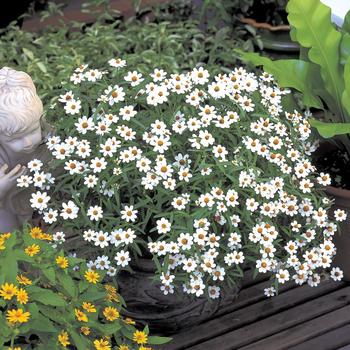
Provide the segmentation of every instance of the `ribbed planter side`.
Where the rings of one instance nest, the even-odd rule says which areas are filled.
[[[196,297],[182,292],[179,287],[173,294],[164,295],[160,289],[160,285],[152,282],[155,272],[154,266],[152,260],[144,259],[140,259],[139,263],[133,267],[134,273],[123,272],[118,277],[119,292],[124,299],[127,305],[127,310],[124,315],[130,317],[136,321],[142,323],[147,323],[151,329],[163,334],[172,334],[184,329],[197,325],[213,317],[218,310],[232,303],[237,298],[240,287],[237,287],[225,293],[220,299],[209,300],[205,297]]]

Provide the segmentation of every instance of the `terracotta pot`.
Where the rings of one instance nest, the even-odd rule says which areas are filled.
[[[151,282],[155,272],[155,267],[153,261],[149,259],[139,259],[138,265],[133,266],[134,273],[123,272],[118,277],[119,292],[126,302],[127,308],[125,315],[132,318],[139,323],[147,323],[151,329],[166,335],[172,334],[180,330],[194,326],[207,320],[213,317],[218,310],[223,307],[232,303],[236,298],[239,291],[239,286],[224,294],[221,298],[213,300],[209,300],[205,297],[195,297],[182,292],[179,287],[173,294],[164,295],[159,288],[159,284]]]
[[[334,264],[342,269],[344,273],[344,280],[350,281],[350,190],[338,188],[332,186],[328,186],[326,192],[327,194],[335,199],[335,203],[333,209],[339,208],[345,210],[347,213],[347,219],[340,223],[340,232],[336,233],[334,241],[337,249],[337,253],[334,260]]]

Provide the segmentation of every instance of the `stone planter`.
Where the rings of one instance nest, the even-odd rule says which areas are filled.
[[[180,330],[197,325],[213,317],[217,311],[227,305],[231,304],[236,298],[239,291],[239,286],[223,294],[221,298],[213,300],[209,300],[205,297],[196,297],[182,292],[179,287],[173,294],[164,295],[159,288],[159,284],[152,283],[152,278],[154,277],[155,269],[153,261],[149,259],[140,259],[136,266],[132,266],[134,273],[123,272],[118,277],[119,292],[124,299],[127,305],[127,310],[124,315],[130,317],[136,321],[142,323],[147,323],[151,329],[166,335],[172,334]]]

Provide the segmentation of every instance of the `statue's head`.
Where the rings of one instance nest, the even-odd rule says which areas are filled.
[[[43,106],[41,101],[36,92],[36,89],[31,78],[27,73],[5,67],[0,70],[0,145],[8,151],[12,153],[32,153],[39,144],[42,138],[40,121],[43,113]]]

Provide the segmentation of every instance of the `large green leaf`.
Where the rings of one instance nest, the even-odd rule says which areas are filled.
[[[349,116],[350,114],[350,56],[349,56],[344,67],[344,76],[345,88],[342,95],[342,103],[348,114]]]
[[[310,122],[311,126],[315,127],[321,136],[325,138],[330,138],[334,136],[339,135],[350,134],[350,123],[325,123],[311,118]]]
[[[262,65],[267,72],[271,73],[282,87],[290,87],[300,91],[303,95],[303,102],[309,107],[322,108],[322,103],[318,97],[313,92],[313,83],[319,74],[317,66],[309,62],[295,59],[278,60],[274,61],[266,57],[261,56],[256,53],[247,53],[240,51],[238,51],[243,60],[248,61],[257,66]]]
[[[344,83],[341,70],[339,63],[339,48],[342,36],[341,33],[336,30],[331,21],[331,12],[330,8],[322,4],[320,0],[290,0],[287,5],[288,19],[290,24],[293,28],[293,38],[297,40],[303,47],[309,48],[308,56],[311,62],[317,64],[320,68],[324,86],[328,93],[333,97],[332,101],[327,101],[329,107],[335,115],[341,116],[343,121],[347,119],[342,107],[341,98],[344,87]]]

